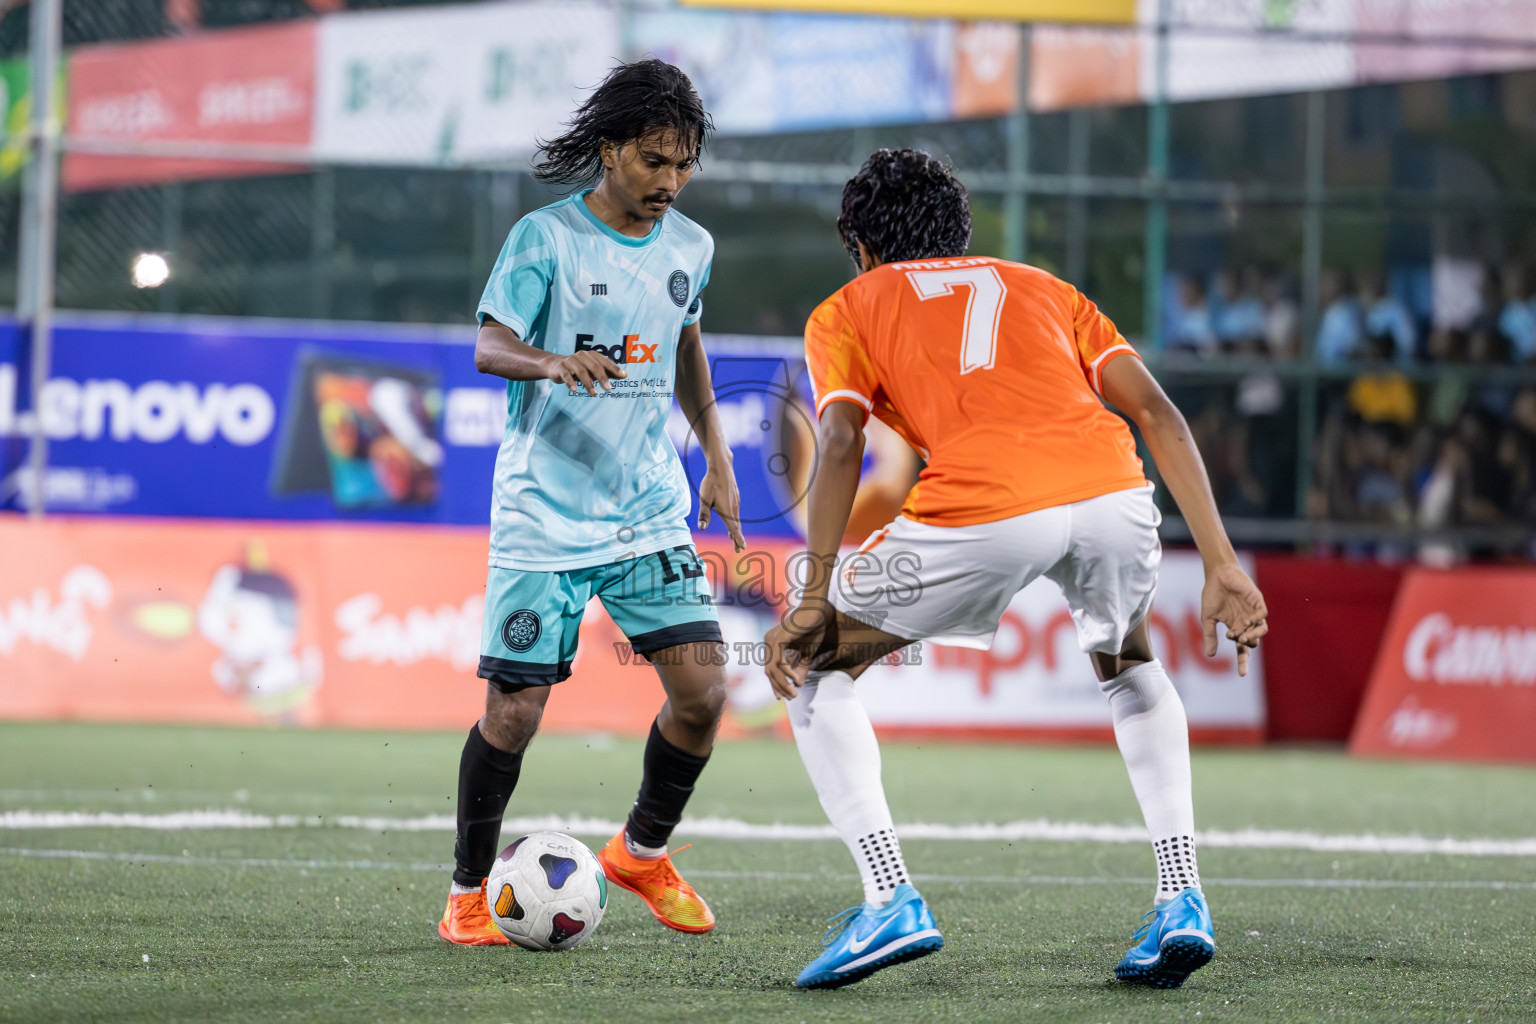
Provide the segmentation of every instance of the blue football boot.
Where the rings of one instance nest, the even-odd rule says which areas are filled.
[[[1189,975],[1210,961],[1215,951],[1213,924],[1206,901],[1198,888],[1190,887],[1145,915],[1133,937],[1138,942],[1115,968],[1115,974],[1119,981],[1169,989],[1180,987]]]
[[[891,903],[879,908],[867,903],[850,909],[829,920],[830,927],[823,941],[827,949],[801,972],[796,983],[799,988],[836,988],[857,982],[883,968],[924,956],[943,948],[944,940],[925,901],[909,883],[896,886]]]

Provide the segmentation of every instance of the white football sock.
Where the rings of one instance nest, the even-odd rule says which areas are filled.
[[[461,885],[453,881],[450,887],[450,895],[460,895],[472,893],[477,893],[481,890],[479,886],[471,887]]]
[[[1126,670],[1099,685],[1109,700],[1116,738],[1153,845],[1158,871],[1154,905],[1167,901],[1189,886],[1199,887],[1193,832],[1194,820],[1187,720],[1180,698],[1161,663],[1156,659]]]
[[[788,709],[797,747],[826,814],[858,863],[867,903],[881,907],[889,902],[896,886],[909,880],[881,782],[881,758],[878,742],[865,709],[855,693],[855,682],[846,672],[812,673]]]
[[[624,835],[625,846],[628,852],[633,856],[639,859],[652,860],[659,859],[667,854],[668,846],[664,844],[658,847],[650,847],[640,844],[630,837],[626,828]]]

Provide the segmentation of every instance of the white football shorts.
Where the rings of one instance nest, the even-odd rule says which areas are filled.
[[[1017,592],[1044,574],[1062,589],[1075,624],[1080,647],[1086,653],[1119,654],[1124,640],[1148,613],[1154,596],[1161,554],[1157,528],[1162,518],[1153,501],[1153,485],[1149,484],[984,524],[956,527],[935,526],[900,517],[871,536],[841,567],[832,603],[848,616],[902,638],[980,649],[989,649],[1002,616]]]

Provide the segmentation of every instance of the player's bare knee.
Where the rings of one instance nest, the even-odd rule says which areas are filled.
[[[480,722],[481,733],[492,746],[513,753],[522,753],[536,733],[541,720],[547,689],[528,688],[512,693],[504,693],[493,686],[488,688],[485,712]]]
[[[1144,617],[1122,640],[1120,650],[1117,654],[1094,652],[1089,655],[1101,687],[1126,671],[1155,660],[1147,622]]]
[[[723,677],[689,693],[674,693],[669,698],[673,721],[683,728],[696,732],[713,731],[718,724],[723,712],[727,697],[727,692]]]

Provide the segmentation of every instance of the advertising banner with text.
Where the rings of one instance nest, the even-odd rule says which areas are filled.
[[[50,379],[38,396],[28,396],[26,348],[14,325],[0,324],[0,507],[16,507],[31,490],[22,486],[24,447],[39,417],[50,444],[45,499],[50,511],[293,519],[339,518],[471,523],[488,522],[491,472],[505,417],[505,388],[473,369],[471,329],[451,333],[424,328],[393,331],[381,325],[272,324],[255,320],[65,317],[55,326]]]
[[[1167,58],[1169,99],[1180,101],[1334,88],[1354,84],[1355,44],[1347,38],[1355,19],[1354,0],[1312,0],[1306,3],[1270,3],[1260,0],[1211,3],[1206,0],[1168,0],[1168,18],[1172,27]],[[1148,99],[1155,97],[1157,69],[1150,36],[1142,37],[1141,94]],[[1155,24],[1161,0],[1141,0],[1142,24]]]
[[[506,383],[474,369],[473,328],[393,327],[388,325],[219,319],[69,315],[55,325],[51,379],[33,402],[25,341],[14,322],[0,320],[0,508],[24,507],[27,446],[39,414],[49,443],[48,468],[42,482],[50,512],[302,520],[375,520],[480,525],[489,523],[494,462],[503,437],[507,399]],[[744,528],[752,536],[797,537],[815,454],[815,433],[800,341],[786,339],[706,335],[722,428],[734,454]],[[869,472],[852,528],[865,532],[891,518],[917,474],[916,456],[893,432],[874,430],[867,461]],[[684,415],[675,403],[666,428],[695,490],[707,468]]]
[[[187,38],[89,46],[76,50],[70,63],[68,133],[73,143],[118,147],[118,152],[68,151],[62,165],[63,187],[73,190],[277,172],[293,168],[293,156],[273,160],[190,158],[131,154],[120,149],[136,143],[189,145],[227,143],[273,147],[302,155],[310,146],[314,121],[315,51],[316,28],[309,20],[201,34]]]
[[[955,50],[954,22],[801,15],[664,10],[635,12],[631,29],[635,49],[678,65],[689,74],[722,134],[818,130],[852,125],[946,120],[951,117]],[[996,98],[984,96],[972,102],[995,108]]]
[[[1021,28],[1016,20],[982,20],[981,10],[1024,10],[1006,0],[960,7],[915,3],[933,17],[870,17],[869,6],[848,0],[834,14],[786,10],[624,9],[596,1],[523,0],[357,12],[164,39],[79,46],[69,60],[65,187],[75,190],[282,171],[316,162],[449,166],[519,162],[559,129],[615,62],[654,54],[689,73],[722,134],[790,132],[1000,116],[1017,109]],[[1339,88],[1361,83],[1484,73],[1536,66],[1536,0],[1313,0],[1309,2],[1108,0],[1127,16],[1102,18],[1074,8],[1074,17],[1048,18],[1030,32],[1029,104],[1035,110],[1144,103],[1158,95],[1159,68],[1151,26],[1167,15],[1167,96],[1176,102]],[[16,140],[26,65],[0,61],[0,108],[8,138],[0,142],[0,178],[25,154]]]
[[[1486,760],[1536,763],[1536,569],[1488,568],[1446,571],[1410,570],[1401,585],[1351,740],[1353,753],[1448,760]]]
[[[1380,41],[1362,41],[1356,45],[1357,78],[1361,81],[1394,81],[1487,73],[1536,66],[1536,0],[1356,0],[1356,28]],[[1415,46],[1383,41],[1402,36],[1416,40]],[[1481,45],[1471,40],[1488,40],[1490,45]]]
[[[684,7],[784,9],[894,16],[984,18],[1068,23],[1087,22],[1111,24],[1128,24],[1135,20],[1137,9],[1136,0],[1079,0],[1073,3],[1062,0],[679,0]]]
[[[461,728],[482,706],[484,686],[476,677],[485,576],[487,533],[482,529],[371,524],[302,524],[79,518],[38,523],[5,514],[0,528],[0,718],[115,720],[397,728]],[[1012,602],[991,652],[918,645],[869,671],[860,687],[873,719],[884,732],[1021,737],[1109,738],[1109,715],[1057,589],[1041,579]],[[792,594],[797,545],[757,543],[741,556],[712,539],[700,538],[701,558],[713,588],[727,646],[721,651],[730,697],[726,731],[784,733],[783,710],[764,678],[762,638]],[[1173,552],[1166,557],[1153,628],[1157,649],[1179,689],[1197,740],[1257,741],[1263,727],[1262,662],[1244,679],[1236,676],[1230,652],[1214,660],[1199,655],[1200,564],[1196,556]],[[548,728],[643,735],[663,698],[652,667],[633,653],[596,601],[588,606],[571,680],[560,685],[544,717]]]
[[[621,56],[620,26],[614,9],[607,4],[535,2],[426,7],[413,10],[357,13],[320,20],[314,148],[317,160],[359,163],[450,164],[529,155],[539,138],[552,137]]]

